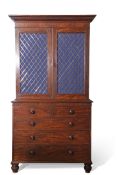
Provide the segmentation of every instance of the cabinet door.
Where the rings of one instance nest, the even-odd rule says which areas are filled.
[[[88,66],[88,63],[86,57],[86,53],[88,48],[88,44],[86,47],[87,39],[87,32],[86,28],[85,30],[78,31],[78,29],[58,29],[56,33],[56,44],[57,42],[56,49],[56,98],[86,98],[86,80],[88,72],[88,68],[85,66]],[[87,61],[87,65],[85,65],[86,63]],[[86,72],[87,70],[87,74]]]
[[[33,97],[42,98],[48,98],[51,94],[51,90],[50,86],[51,82],[50,76],[51,78],[51,71],[49,66],[51,62],[50,54],[51,50],[51,44],[49,44],[49,43],[51,39],[51,33],[49,29],[33,29],[27,28],[29,29],[18,29],[17,33],[18,45],[18,63],[17,74],[17,95],[24,98],[29,98]]]

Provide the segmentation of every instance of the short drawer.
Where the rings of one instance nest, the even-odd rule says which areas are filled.
[[[90,128],[90,119],[87,119],[87,117],[77,117],[73,118],[65,117],[67,118],[62,117],[64,118],[45,118],[47,119],[43,118],[38,119],[36,118],[30,119],[30,118],[26,120],[22,120],[19,118],[15,119],[14,122],[14,129],[19,130],[31,130],[31,131],[39,129],[40,130],[46,130],[50,131],[53,130],[57,131],[58,129],[58,131],[69,130],[69,131],[76,130],[89,130]]]
[[[52,113],[53,108],[51,107],[53,107],[52,104],[48,103],[50,104],[35,103],[15,103],[17,104],[13,104],[13,115],[15,116],[22,117],[20,118],[24,117],[28,118],[26,117],[35,117],[33,116],[38,117],[47,117],[51,115]]]
[[[76,145],[77,146],[69,145],[59,146],[57,145],[37,145],[33,146],[29,144],[25,145],[15,145],[13,153],[13,159],[14,161],[23,162],[84,162],[82,163],[89,161],[90,159],[90,145],[80,145],[82,146]]]
[[[38,144],[76,144],[80,145],[85,144],[89,144],[90,142],[90,132],[86,131],[79,131],[75,132],[77,131],[71,132],[73,131],[69,132],[70,131],[66,132],[67,131],[59,132],[40,132],[40,130],[36,131],[32,131],[34,132],[29,131],[25,132],[26,131],[15,131],[14,134],[14,143],[17,144],[25,144],[29,143],[33,145]]]
[[[78,116],[90,116],[91,112],[91,105],[89,104],[85,104],[81,103],[83,104],[77,103],[59,103],[55,105],[55,116],[63,116],[61,115],[67,116],[65,115],[69,116],[68,115],[72,117],[73,116],[77,115]]]

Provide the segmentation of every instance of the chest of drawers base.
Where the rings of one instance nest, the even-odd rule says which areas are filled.
[[[19,168],[18,164],[27,162],[32,163],[37,163],[41,162],[50,163],[84,163],[84,167],[86,172],[90,172],[91,168],[91,123],[91,103],[55,103],[27,102],[13,102],[13,143],[12,168],[13,172],[17,172]]]

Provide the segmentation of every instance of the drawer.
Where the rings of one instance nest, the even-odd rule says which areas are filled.
[[[59,146],[57,145],[37,145],[33,146],[29,144],[25,144],[27,145],[15,145],[13,152],[13,159],[14,161],[23,162],[84,162],[82,163],[89,161],[90,159],[90,145],[81,145],[83,146],[75,145],[77,146],[69,145]]]
[[[13,115],[16,116],[23,118],[32,117],[39,117],[37,118],[44,117],[56,117],[67,116],[71,117],[76,116],[82,116],[89,117],[91,113],[91,106],[90,104],[78,103],[54,103],[56,104],[50,103],[43,103],[45,104],[39,103],[15,103],[17,104],[13,104]]]
[[[59,103],[55,105],[55,116],[60,116],[62,115],[67,116],[65,115],[69,116],[67,115],[71,116],[71,117],[76,115],[77,116],[90,116],[91,112],[91,106],[90,104],[72,103]]]
[[[64,118],[45,118],[47,119],[43,118],[38,119],[36,118],[30,119],[30,118],[26,120],[22,120],[19,118],[15,119],[14,122],[14,129],[19,130],[29,130],[33,131],[38,129],[41,130],[51,131],[52,130],[57,131],[70,130],[68,131],[77,130],[89,130],[90,128],[90,119],[87,119],[87,117],[83,117],[77,118],[79,117],[71,118],[66,118],[62,117]]]
[[[24,117],[28,118],[26,117],[35,117],[33,116],[38,117],[47,117],[51,115],[52,113],[53,108],[52,104],[48,103],[50,104],[33,103],[15,103],[17,104],[13,104],[13,115],[15,116],[22,117],[20,118]]]
[[[90,132],[86,131],[68,132],[65,131],[61,132],[40,132],[40,130],[36,131],[32,131],[34,132],[29,131],[25,132],[26,131],[15,131],[14,134],[14,143],[17,144],[25,144],[29,143],[33,145],[38,144],[76,144],[80,145],[85,144],[89,144],[90,142]]]

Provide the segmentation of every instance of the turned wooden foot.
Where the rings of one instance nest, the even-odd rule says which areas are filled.
[[[11,166],[12,164],[11,168],[14,173],[18,172],[19,167],[19,163],[13,162],[11,162]]]
[[[85,162],[84,167],[86,173],[90,173],[91,169],[92,169],[91,164],[93,163],[86,163]]]

